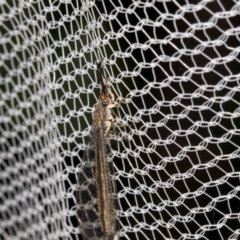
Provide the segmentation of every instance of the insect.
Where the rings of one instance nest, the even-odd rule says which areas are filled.
[[[111,152],[111,148],[109,136],[109,129],[116,124],[113,115],[112,108],[118,107],[122,101],[117,102],[116,104],[114,95],[111,91],[109,85],[106,70],[103,65],[103,59],[97,64],[97,68],[101,85],[101,90],[98,102],[93,113],[93,122],[86,151],[84,153],[82,161],[82,165],[78,175],[79,186],[76,197],[77,203],[77,216],[80,226],[81,233],[84,240],[115,240],[119,239],[118,232],[119,228],[117,220],[116,211],[117,207],[116,200],[113,195],[116,194],[116,184],[112,177],[114,171]]]

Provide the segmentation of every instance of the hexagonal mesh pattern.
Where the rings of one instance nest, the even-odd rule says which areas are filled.
[[[76,216],[76,200],[74,194],[77,188],[77,174],[81,166],[83,153],[92,122],[91,114],[98,99],[100,88],[96,73],[96,62],[104,57],[112,89],[117,99],[126,97],[126,101],[115,111],[118,124],[125,127],[113,130],[119,138],[111,141],[115,172],[114,176],[118,187],[117,198],[119,207],[117,214],[119,221],[121,239],[180,239],[240,239],[240,183],[239,145],[240,125],[240,76],[239,72],[240,32],[240,2],[236,0],[225,1],[199,0],[114,1],[110,0],[55,1],[27,0],[12,1],[0,0],[0,43],[1,47],[0,64],[0,182],[0,233],[1,239],[82,239]]]

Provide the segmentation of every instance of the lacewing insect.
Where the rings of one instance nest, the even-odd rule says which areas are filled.
[[[116,103],[114,95],[110,90],[106,70],[103,65],[103,59],[97,64],[97,68],[101,86],[101,90],[98,104],[97,104],[93,113],[93,122],[86,151],[84,152],[81,169],[78,174],[78,185],[79,185],[76,198],[77,200],[77,216],[80,226],[81,233],[84,240],[115,240],[119,239],[118,232],[119,228],[117,220],[116,211],[117,207],[116,198],[114,200],[114,194],[116,194],[116,186],[115,182],[112,178],[114,171],[111,152],[111,147],[109,137],[109,130],[111,126],[114,126],[114,118],[112,108],[118,107],[122,101]]]

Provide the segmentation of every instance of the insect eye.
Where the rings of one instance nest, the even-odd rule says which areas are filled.
[[[104,106],[108,105],[109,101],[108,99],[103,99],[102,102],[103,107]]]

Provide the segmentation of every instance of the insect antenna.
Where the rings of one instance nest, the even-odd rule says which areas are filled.
[[[102,91],[105,95],[109,92],[108,89],[108,87],[106,83],[105,82],[108,77],[107,76],[106,71],[104,67],[104,58],[102,59],[97,63],[97,67],[99,82],[101,83]]]

